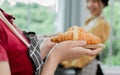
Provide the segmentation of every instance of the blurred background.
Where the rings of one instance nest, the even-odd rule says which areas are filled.
[[[15,16],[16,20],[15,19],[15,24],[22,29],[26,31],[35,31],[38,35],[39,36],[44,35],[48,35],[55,34],[60,32],[64,32],[67,29],[73,25],[77,25],[80,26],[84,25],[85,20],[89,17],[89,13],[86,8],[86,0],[0,0],[0,7],[8,13]],[[106,48],[101,54],[100,58],[103,70],[106,75],[120,75],[120,0],[110,0],[109,5],[109,6],[105,8],[103,12],[106,18],[110,24],[111,26],[111,34],[109,39],[106,44]]]

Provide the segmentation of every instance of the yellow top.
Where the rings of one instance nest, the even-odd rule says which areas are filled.
[[[96,35],[100,38],[101,38],[103,44],[104,43],[105,43],[109,37],[110,33],[110,26],[106,20],[103,16],[102,16],[98,18],[97,21],[93,27],[88,30],[90,32]],[[91,16],[86,22],[85,25],[86,28],[92,20],[93,20]]]

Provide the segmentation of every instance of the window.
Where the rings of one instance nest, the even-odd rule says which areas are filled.
[[[57,5],[56,0],[49,0],[51,1],[45,0],[0,0],[0,7],[8,13],[14,15],[16,19],[15,22],[15,24],[23,30],[28,31],[35,31],[38,35],[51,34],[56,31],[53,30],[55,29],[54,24],[55,19],[57,14],[56,7]]]
[[[120,66],[120,9],[119,11],[120,7],[120,0],[111,0],[110,3],[109,7],[105,8],[104,13],[105,14],[107,19],[109,22],[111,26],[111,34],[110,39],[107,43],[106,49],[104,51],[101,56],[101,60],[102,60],[104,64],[115,66]]]

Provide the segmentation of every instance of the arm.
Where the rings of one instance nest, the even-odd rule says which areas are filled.
[[[7,54],[5,49],[0,43],[0,75],[11,75],[10,71],[10,67],[9,66]]]
[[[4,61],[1,62],[0,60],[0,75],[11,75],[10,70],[9,63],[7,62],[2,62]]]
[[[46,61],[44,65],[40,75],[54,75],[54,73],[59,63],[63,61],[71,60],[79,58],[82,54],[83,55],[93,56],[97,54],[102,51],[102,48],[92,50],[83,48],[84,47],[81,47],[86,45],[86,43],[82,41],[67,41],[63,42],[59,44],[57,44],[55,48],[50,51],[52,52],[50,52]]]
[[[55,56],[49,56],[46,61],[44,65],[42,70],[41,75],[54,75],[54,73],[59,63],[58,62],[54,57]]]

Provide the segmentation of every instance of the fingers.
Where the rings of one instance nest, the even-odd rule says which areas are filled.
[[[97,44],[95,45],[88,45],[84,46],[85,48],[90,49],[103,48],[104,50],[105,46],[104,44]]]
[[[69,41],[69,44],[73,47],[84,46],[88,43],[87,42],[82,40],[83,41]]]
[[[82,47],[75,47],[71,49],[77,54],[86,55],[90,56],[94,56],[101,52],[103,48],[98,48],[94,50],[88,49],[86,49]]]
[[[94,50],[86,49],[85,50],[85,54],[89,56],[94,56],[100,53],[103,49],[102,48],[98,48]]]

